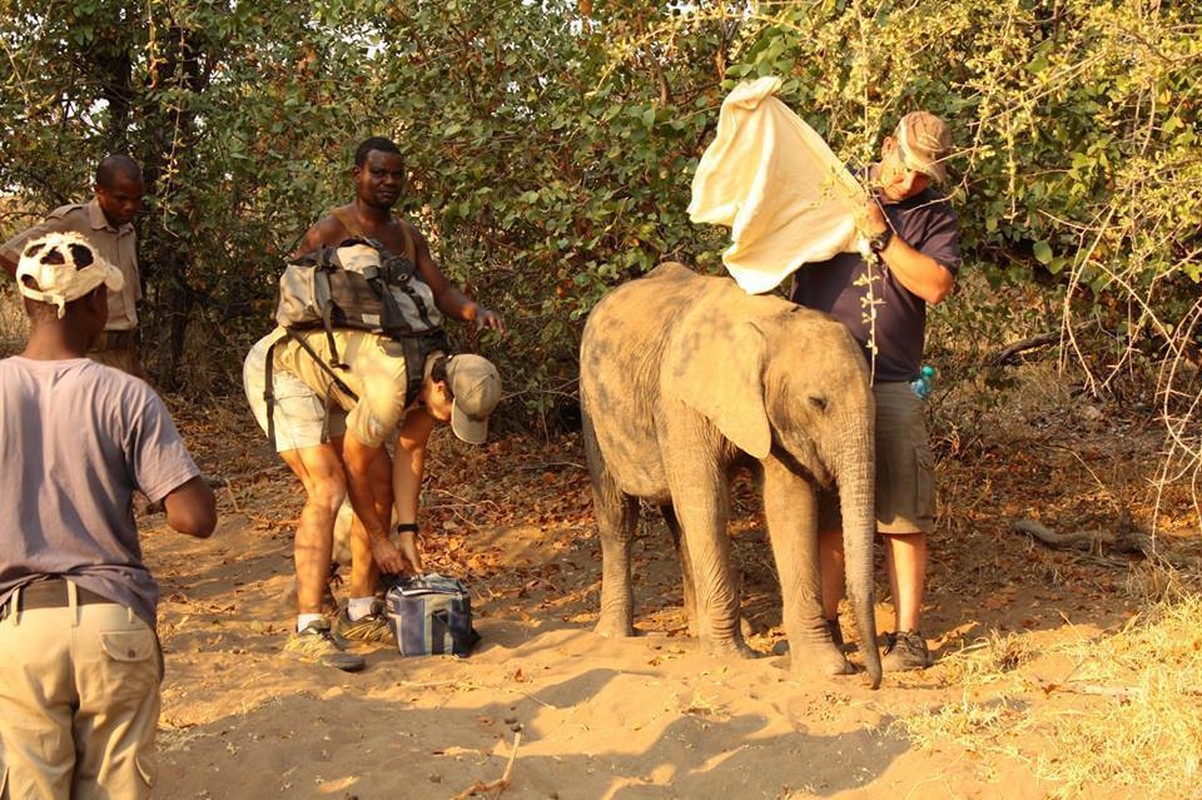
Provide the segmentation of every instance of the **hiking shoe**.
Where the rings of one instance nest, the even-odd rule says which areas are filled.
[[[350,672],[358,671],[364,668],[365,662],[361,656],[345,652],[332,633],[328,620],[320,619],[309,623],[302,631],[290,635],[283,649],[284,653],[295,660],[327,666]]]
[[[376,601],[372,606],[371,613],[356,621],[351,621],[347,608],[343,608],[334,621],[333,632],[335,636],[348,641],[370,643],[395,643],[395,639],[382,603]]]
[[[931,657],[925,640],[919,631],[913,630],[906,632],[894,632],[885,634],[885,646],[881,662],[883,671],[892,672],[925,669],[931,665]]]

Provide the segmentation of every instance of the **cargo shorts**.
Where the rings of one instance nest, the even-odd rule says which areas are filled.
[[[335,404],[328,402],[291,372],[276,367],[272,369],[274,405],[272,420],[274,427],[276,452],[282,452],[321,445],[346,434],[346,412]],[[266,379],[266,360],[269,347],[281,337],[277,330],[257,341],[244,360],[243,386],[249,406],[264,434],[268,433],[268,404],[264,394]]]
[[[130,609],[119,604],[76,598],[56,607],[22,608],[21,594],[27,589],[19,589],[6,605],[0,625],[0,797],[154,798],[157,764],[153,747],[161,703],[162,655],[154,629]],[[62,579],[56,582],[63,592],[82,592]]]
[[[933,460],[924,414],[923,401],[916,395],[908,382],[881,382],[873,386],[876,405],[876,483],[875,500],[878,531],[885,534],[931,533],[934,529],[935,498],[934,491]],[[832,490],[820,490],[818,500],[819,531],[842,530],[842,524],[838,493]]]

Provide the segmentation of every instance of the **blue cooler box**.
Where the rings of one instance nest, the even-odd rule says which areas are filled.
[[[473,630],[470,596],[466,587],[460,580],[433,573],[423,575],[400,577],[385,596],[387,614],[401,654],[405,656],[444,654],[466,657],[481,637]]]

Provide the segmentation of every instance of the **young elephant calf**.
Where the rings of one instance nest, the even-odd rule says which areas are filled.
[[[882,668],[875,644],[872,568],[874,521],[874,405],[865,358],[847,328],[823,314],[799,307],[778,297],[748,295],[729,278],[700,276],[680,264],[663,264],[644,277],[615,289],[595,307],[586,325],[581,348],[581,396],[585,439],[603,555],[603,580],[598,633],[608,636],[633,635],[633,608],[630,553],[640,499],[660,505],[680,545],[686,604],[704,645],[712,652],[751,655],[740,633],[739,597],[733,578],[727,534],[730,477],[742,462],[757,462],[763,474],[765,513],[782,589],[783,615],[795,672],[847,673],[854,671],[832,642],[821,610],[814,487],[838,484],[843,512],[848,594],[858,625],[865,667],[873,687],[878,687]]]

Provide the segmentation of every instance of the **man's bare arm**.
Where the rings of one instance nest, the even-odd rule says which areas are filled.
[[[213,532],[217,524],[216,501],[212,489],[202,477],[198,476],[187,481],[167,494],[163,500],[164,509],[169,526],[178,532],[199,538],[208,538]]]
[[[352,435],[347,435],[343,445],[343,457],[346,469],[348,493],[353,510],[363,524],[374,559],[382,571],[392,574],[398,574],[404,571],[406,559],[388,538],[387,522],[381,519],[376,507],[374,490],[370,478],[370,468],[381,446],[367,446]]]
[[[461,290],[446,278],[433,258],[426,238],[414,227],[410,225],[410,233],[414,238],[416,266],[423,280],[431,289],[435,298],[436,305],[447,315],[468,323],[474,323],[477,330],[488,328],[503,333],[507,330],[502,318],[496,313],[470,298]]]

